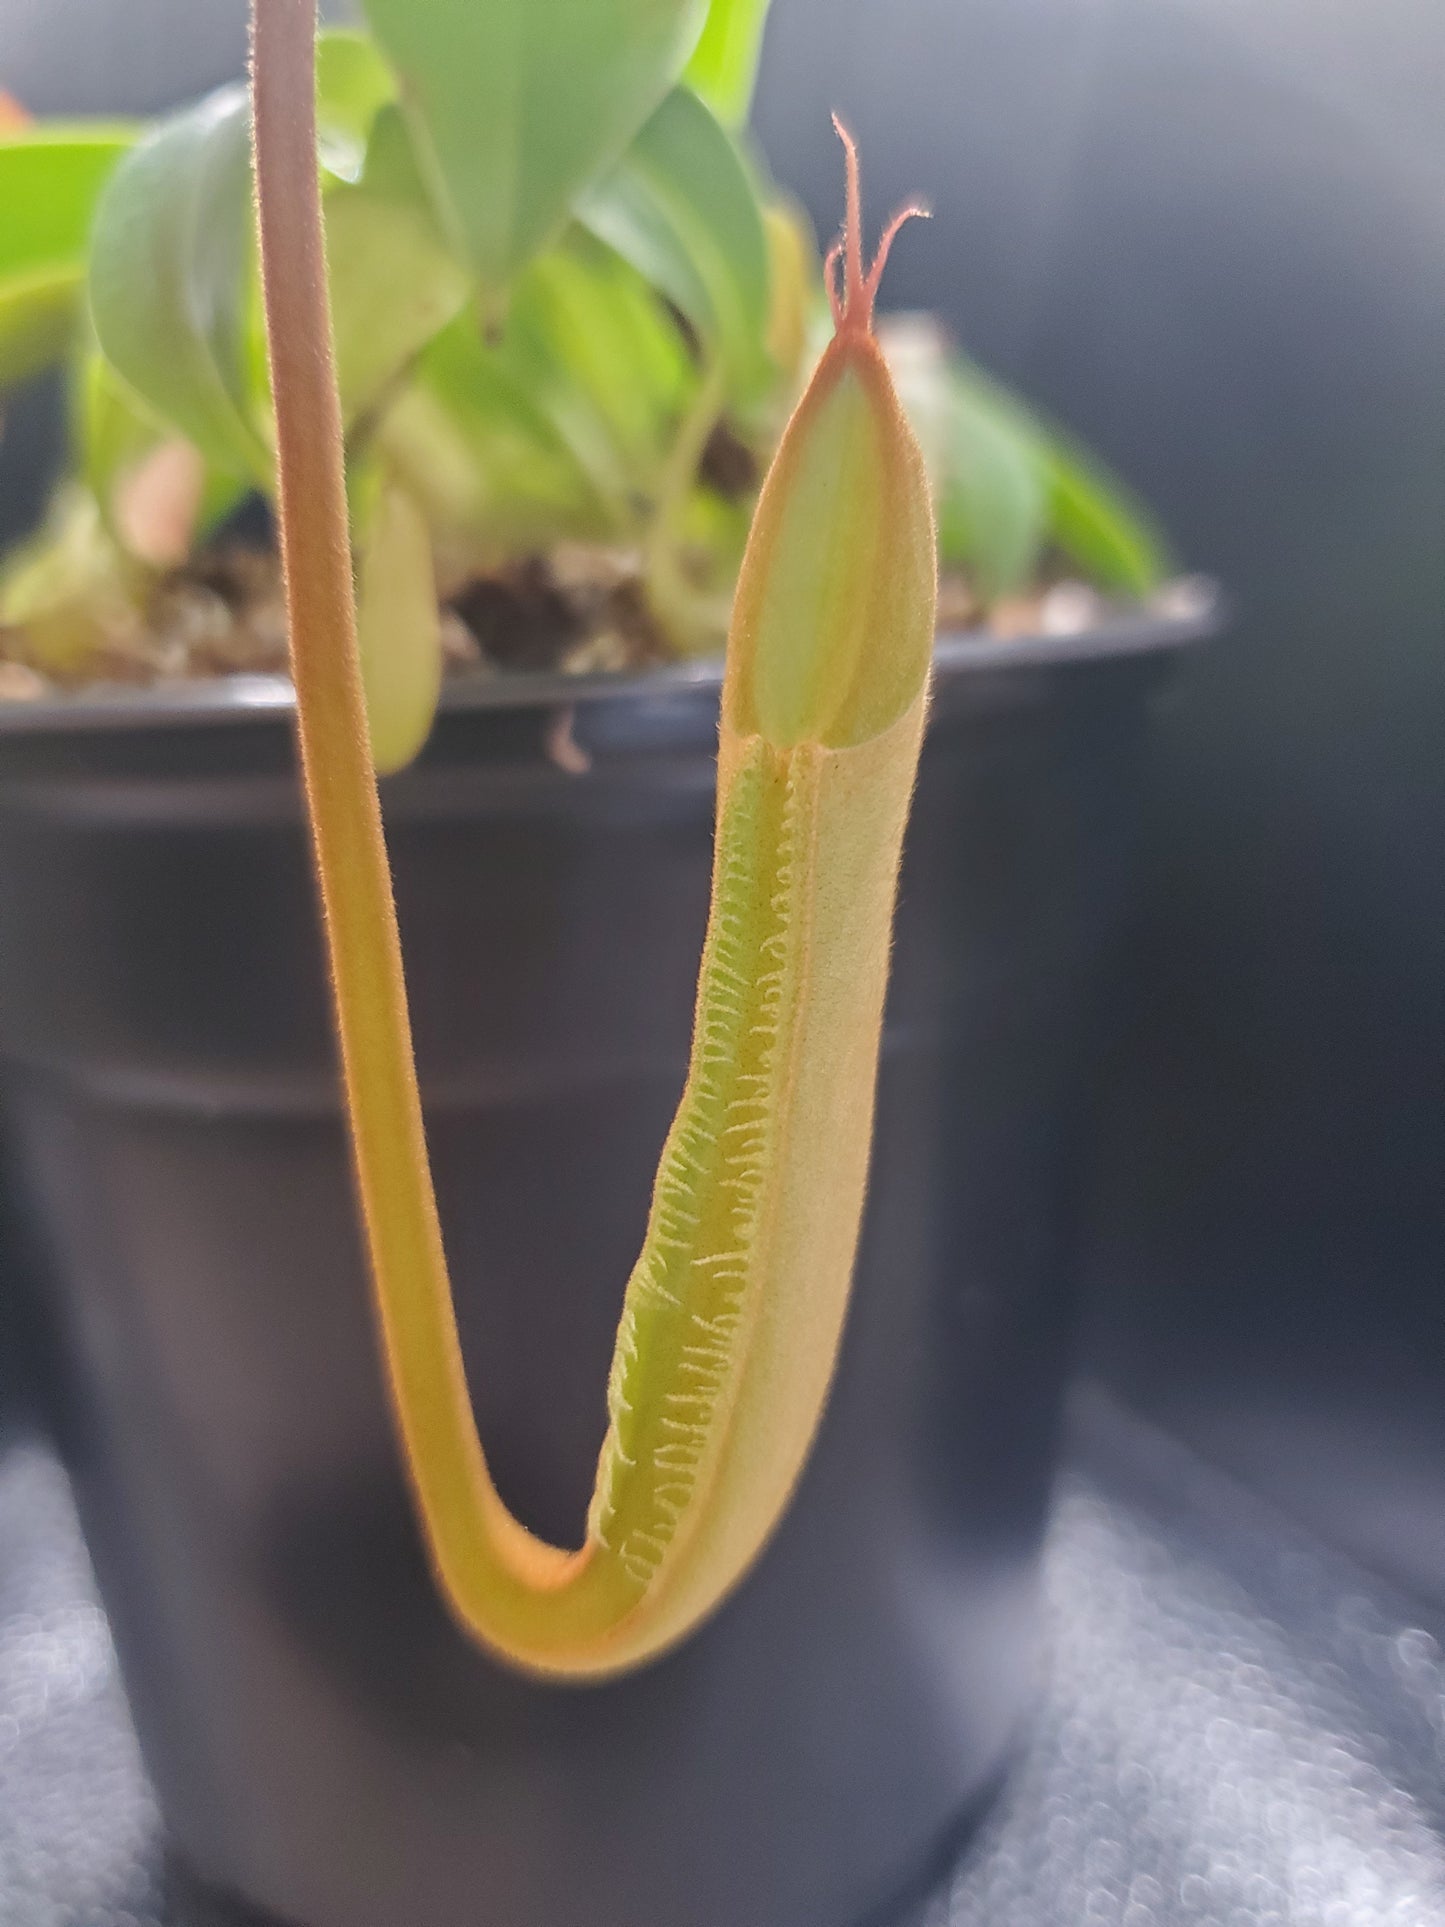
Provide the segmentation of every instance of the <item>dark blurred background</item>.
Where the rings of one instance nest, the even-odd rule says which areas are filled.
[[[888,285],[891,302],[939,307],[973,352],[1093,443],[1155,505],[1188,566],[1218,576],[1237,609],[1228,637],[1189,668],[1158,728],[1130,1022],[1107,1083],[1090,1210],[1088,1371],[1397,1580],[1445,1600],[1445,288],[1445,7],[1435,0],[785,0],[776,0],[756,118],[763,148],[826,231],[839,207],[839,162],[827,110],[842,109],[861,138],[874,212],[921,191],[938,218],[901,239]],[[0,14],[0,84],[40,111],[147,110],[236,73],[243,59],[242,0],[10,0]],[[0,528],[13,528],[33,504],[56,405],[41,396],[13,416],[0,468]]]

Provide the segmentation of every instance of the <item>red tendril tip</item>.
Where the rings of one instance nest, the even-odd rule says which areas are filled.
[[[836,113],[832,123],[845,149],[847,187],[846,218],[839,238],[828,251],[823,268],[836,332],[870,334],[875,298],[892,243],[900,227],[910,218],[927,218],[930,210],[919,204],[911,204],[898,211],[886,225],[871,264],[865,274],[863,260],[860,174],[856,142]],[[843,263],[842,288],[838,284],[838,264]]]

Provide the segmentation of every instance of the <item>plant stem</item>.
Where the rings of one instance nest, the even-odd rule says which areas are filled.
[[[492,1486],[475,1432],[455,1326],[414,1064],[400,943],[367,724],[356,633],[340,410],[332,348],[314,109],[315,0],[254,0],[252,51],[254,142],[261,260],[277,441],[278,508],[302,769],[325,921],[356,1174],[382,1307],[394,1401],[423,1505],[438,1510],[450,1546],[490,1567],[500,1554],[534,1582],[555,1576],[561,1555],[541,1546],[511,1520]]]

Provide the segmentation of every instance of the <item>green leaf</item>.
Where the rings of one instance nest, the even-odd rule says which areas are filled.
[[[567,245],[548,251],[519,278],[496,355],[518,385],[531,396],[586,473],[599,496],[613,504],[618,521],[624,524],[654,491],[678,422],[698,381],[681,336],[643,280],[622,261],[584,234],[575,233]]]
[[[938,508],[940,556],[946,564],[964,568],[986,601],[1017,591],[1033,579],[1048,530],[1050,503],[1049,457],[1042,434],[1018,405],[978,370],[959,356],[949,370],[946,436],[942,450]]]
[[[135,139],[135,129],[119,124],[99,125],[55,123],[22,129],[0,141],[0,201],[6,216],[0,227],[0,278],[44,264],[83,259],[97,199],[108,176]]]
[[[1170,572],[1168,544],[1145,507],[1094,458],[1056,433],[1051,438],[1048,473],[1052,540],[1100,588],[1142,597],[1155,590]]]
[[[620,155],[679,73],[702,25],[702,0],[445,0],[364,0],[370,24],[397,72],[423,169],[450,238],[494,301],[501,296],[520,267],[561,231],[575,198],[598,173]]]
[[[721,358],[733,389],[753,393],[774,373],[765,347],[769,320],[769,256],[762,210],[750,175],[730,136],[690,88],[673,89],[618,163],[579,203],[578,218],[648,279],[684,315],[707,347]]]
[[[362,516],[357,571],[357,633],[372,752],[378,773],[389,774],[410,762],[423,746],[433,721],[441,684],[440,622],[429,532],[423,515],[406,491],[384,476],[363,493],[369,497]]]
[[[350,423],[374,405],[411,359],[461,309],[469,290],[469,278],[445,243],[419,177],[406,127],[398,107],[384,104],[376,116],[360,181],[336,186],[326,197],[325,223],[338,377],[345,417]]]
[[[1036,416],[1022,401],[963,355],[950,349],[942,329],[931,315],[883,316],[877,330],[899,393],[921,444],[937,504],[940,557],[945,566],[965,570],[985,601],[1016,592],[1035,580],[1046,546],[1062,552],[1094,585],[1104,590],[1144,596],[1167,572],[1167,548],[1146,511],[1090,456]]]
[[[248,384],[252,230],[248,100],[243,86],[228,87],[164,122],[122,160],[100,198],[91,250],[90,287],[92,312],[100,345],[118,371],[148,403],[222,469],[264,477],[269,475],[269,457],[250,417]]]
[[[546,253],[520,275],[500,337],[484,341],[474,314],[463,312],[424,351],[404,392],[380,417],[378,439],[438,528],[448,532],[447,555],[486,568],[509,556],[550,548],[557,540],[635,541],[653,503],[680,422],[699,387],[699,374],[677,328],[637,273],[582,231],[574,229],[562,245]]]
[[[61,126],[23,130],[0,143],[0,204],[6,215],[0,226],[0,388],[19,382],[63,357],[73,339],[84,284],[84,255],[96,201],[107,177],[133,140],[132,130],[118,126]]]
[[[370,37],[352,28],[323,29],[317,36],[316,71],[318,145],[322,165],[339,180],[356,181],[361,177],[374,124],[380,111],[397,99],[397,83],[394,74]]]
[[[618,532],[617,520],[543,407],[501,355],[482,342],[473,315],[463,313],[426,346],[402,392],[385,411],[377,427],[376,447],[428,516],[450,574],[464,574],[565,539],[603,539]]]
[[[683,77],[727,126],[740,126],[746,122],[750,110],[770,0],[712,0],[703,30]]]
[[[1133,596],[1147,596],[1165,577],[1171,567],[1167,543],[1147,510],[1101,463],[961,355],[952,361],[952,453],[940,503],[940,548],[944,561],[968,567],[986,598],[1021,587],[1036,570],[1042,543],[1052,544],[1098,589]]]

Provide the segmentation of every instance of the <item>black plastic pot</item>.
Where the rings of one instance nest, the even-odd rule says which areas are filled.
[[[0,737],[0,1042],[10,1167],[56,1308],[63,1435],[149,1768],[179,1852],[205,1878],[305,1927],[838,1927],[892,1895],[996,1779],[1034,1677],[1036,1565],[1071,1318],[1071,1206],[1117,918],[1128,882],[1148,693],[1210,612],[1064,639],[945,645],[905,866],[865,1240],[838,1382],[798,1497],[758,1568],[714,1621],[662,1663],[601,1688],[540,1686],[502,1670],[453,1628],[428,1581],[380,1384],[340,1119],[311,883],[281,688],[262,683],[9,714]],[[578,1534],[603,1424],[603,1385],[621,1287],[640,1236],[655,1157],[681,1082],[709,871],[716,686],[705,672],[596,684],[501,680],[451,701],[422,763],[387,786],[386,805],[439,1191],[481,1424],[504,1490],[525,1519],[562,1540]],[[544,750],[565,703],[592,769],[569,775]]]

